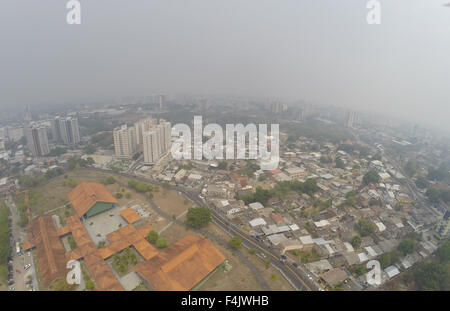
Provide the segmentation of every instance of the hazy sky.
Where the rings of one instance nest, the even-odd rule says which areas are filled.
[[[366,24],[367,0],[104,0],[82,0],[82,25],[66,25],[66,0],[0,0],[0,106],[61,102],[129,95],[146,95],[155,92],[209,94],[228,94],[263,97],[280,97],[293,100],[302,99],[377,111],[414,120],[421,120],[450,129],[450,7],[443,7],[447,0],[382,0],[382,25],[370,25]]]

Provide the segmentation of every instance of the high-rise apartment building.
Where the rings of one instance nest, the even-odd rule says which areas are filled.
[[[78,119],[75,117],[67,117],[65,118],[60,118],[59,121],[59,132],[60,138],[63,142],[64,144],[69,145],[75,145],[79,143],[80,141],[80,137],[78,123]]]
[[[159,159],[167,152],[169,151],[171,144],[171,123],[166,121],[162,119],[157,123],[156,119],[149,118],[138,121],[135,125],[135,127],[137,134],[137,138],[136,142],[140,145],[141,150],[143,151],[145,163],[155,163]]]
[[[31,123],[25,127],[25,135],[27,140],[27,144],[28,148],[34,156],[43,156],[49,153],[50,151],[47,134],[47,128],[41,125]]]
[[[350,128],[354,128],[358,123],[358,117],[357,113],[353,111],[349,111],[347,114],[346,122],[346,126]]]
[[[287,104],[282,103],[278,102],[275,102],[271,104],[271,109],[272,113],[279,114],[280,114],[287,111],[288,107]]]
[[[118,157],[131,158],[134,154],[136,150],[136,146],[135,141],[136,141],[134,128],[132,127],[128,128],[126,124],[113,130],[113,134],[115,151],[115,155]]]
[[[71,117],[62,117],[58,116],[50,121],[51,125],[52,137],[53,141],[58,142],[62,142],[67,145],[77,145],[80,141],[80,136],[79,132],[78,119],[75,117],[69,116]]]
[[[157,95],[157,100],[159,107],[160,110],[164,110],[163,109],[166,103],[166,96],[164,94],[161,94]]]
[[[143,136],[144,132],[148,131],[152,128],[157,125],[157,120],[150,117],[147,117],[149,118],[139,120],[134,124],[135,138],[135,142],[137,150],[142,151],[143,151]]]
[[[5,128],[5,133],[8,140],[8,141],[15,142],[19,141],[25,135],[24,132],[24,128],[21,126],[9,127],[9,126]]]

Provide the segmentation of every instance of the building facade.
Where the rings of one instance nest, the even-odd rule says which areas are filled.
[[[160,158],[168,152],[171,146],[171,123],[161,119],[157,125],[154,121],[153,123],[148,123],[149,126],[141,128],[143,131],[142,141],[142,145],[144,157],[144,162],[149,164],[157,162]]]
[[[114,143],[115,151],[115,155],[118,157],[131,158],[136,151],[135,136],[135,132],[133,127],[130,128],[126,125],[122,125],[121,127],[114,129],[113,134]]]
[[[27,146],[31,153],[35,156],[42,156],[47,155],[50,151],[47,134],[47,130],[44,126],[36,124],[29,124],[26,128],[26,132]]]

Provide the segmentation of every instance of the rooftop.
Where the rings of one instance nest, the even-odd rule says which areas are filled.
[[[92,182],[82,182],[69,193],[69,198],[71,202],[79,217],[82,217],[95,203],[100,202],[113,203],[117,203],[117,201],[108,191],[103,185],[98,183]]]
[[[195,235],[187,235],[187,236],[168,247],[149,260],[136,266],[136,272],[151,286],[153,290],[162,291],[173,291],[180,290],[185,291],[190,290],[215,269],[226,259],[208,239]]]

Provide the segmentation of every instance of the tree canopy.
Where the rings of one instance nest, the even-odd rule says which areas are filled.
[[[211,213],[209,209],[205,207],[198,207],[196,208],[189,208],[187,214],[187,223],[192,226],[196,228],[202,227],[203,226],[207,224],[211,221]]]

